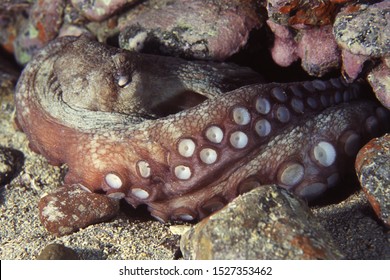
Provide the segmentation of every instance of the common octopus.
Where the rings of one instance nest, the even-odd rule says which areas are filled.
[[[366,140],[381,133],[389,119],[388,111],[373,101],[356,101],[363,91],[360,85],[347,83],[338,78],[291,83],[264,83],[258,74],[248,69],[225,63],[190,62],[175,58],[139,54],[101,44],[86,37],[64,37],[53,41],[26,66],[18,82],[16,96],[17,121],[29,139],[31,148],[46,157],[52,165],[68,164],[62,195],[66,195],[71,186],[80,186],[85,192],[100,196],[106,195],[114,200],[124,199],[134,207],[145,203],[152,215],[160,221],[201,219],[221,208],[238,195],[263,184],[275,183],[308,200],[315,198],[336,185],[345,170],[346,163],[351,161]],[[59,216],[49,199],[40,208],[41,219],[53,222]]]

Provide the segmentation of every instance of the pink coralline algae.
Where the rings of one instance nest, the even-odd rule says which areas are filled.
[[[275,38],[274,44],[271,50],[272,57],[277,64],[285,67],[290,65],[296,60],[301,59],[301,67],[309,74],[315,76],[322,76],[331,70],[337,69],[340,64],[340,52],[337,46],[337,44],[332,34],[332,27],[329,25],[311,27],[307,27],[302,25],[296,26],[294,30],[291,27],[280,25],[268,19],[267,23],[270,28],[274,32]]]
[[[341,62],[339,49],[332,33],[332,23],[334,18],[339,10],[341,5],[351,1],[325,1],[271,0],[267,2],[267,9],[269,17],[267,23],[275,35],[274,43],[271,52],[273,58],[276,63],[285,67],[300,59],[302,68],[310,75],[320,77],[331,71],[339,68]]]

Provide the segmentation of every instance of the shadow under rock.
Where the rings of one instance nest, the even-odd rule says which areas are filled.
[[[363,259],[390,259],[389,232],[383,225],[376,216],[361,190],[360,192],[354,194],[345,201],[339,204],[332,205],[315,209],[312,210],[323,226],[330,234],[339,248],[345,256],[346,259],[356,260]]]

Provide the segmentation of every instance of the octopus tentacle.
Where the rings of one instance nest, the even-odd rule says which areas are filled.
[[[338,166],[344,157],[354,155],[364,135],[375,133],[379,124],[387,118],[375,104],[342,105],[357,98],[362,93],[358,85],[348,85],[340,79],[282,84],[254,84],[236,89],[240,83],[233,76],[246,76],[245,82],[250,83],[260,78],[248,70],[225,64],[217,65],[198,63],[172,62],[171,73],[164,76],[159,63],[155,68],[146,65],[151,58],[104,46],[85,38],[67,38],[53,43],[26,67],[18,84],[16,98],[18,120],[35,150],[41,153],[54,164],[67,163],[69,170],[65,179],[66,184],[80,184],[95,192],[100,191],[115,199],[125,198],[131,205],[147,204],[155,217],[161,220],[175,219],[190,220],[203,217],[221,207],[240,193],[259,185],[275,182],[309,199],[319,195],[337,182],[340,172]],[[185,104],[182,111],[161,118],[152,108],[180,96],[181,92],[191,92],[206,98]],[[154,104],[144,105],[151,97]],[[159,74],[163,81],[155,81]],[[235,89],[222,94],[226,90]]]
[[[207,185],[207,192],[202,188],[192,190],[184,196],[173,196],[163,201],[154,201],[149,203],[149,208],[153,216],[165,221],[171,219],[192,220],[198,218],[202,218],[219,209],[238,195],[253,188],[270,183],[276,183],[300,196],[310,200],[317,197],[336,184],[346,170],[345,162],[351,161],[365,140],[379,133],[377,125],[385,125],[390,116],[382,114],[383,108],[374,103],[361,101],[348,104],[343,104],[330,108],[315,116],[308,116],[274,136],[271,140],[260,145],[257,149],[234,162],[234,167],[226,169],[218,178],[213,171],[209,171],[215,180]],[[371,120],[375,120],[376,124]]]

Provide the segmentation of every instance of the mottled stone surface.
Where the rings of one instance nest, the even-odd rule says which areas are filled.
[[[248,193],[238,197],[225,207],[210,217],[205,219],[184,234],[181,240],[181,248],[184,258],[189,259],[337,259],[342,257],[329,235],[323,229],[312,215],[304,202],[295,198],[288,192],[276,186],[261,186]]]
[[[274,61],[281,66],[287,67],[297,60],[301,58],[301,66],[308,74],[320,77],[333,70],[339,67],[340,63],[340,52],[332,34],[332,28],[330,25],[326,25],[318,27],[309,27],[299,26],[299,28],[294,28],[278,24],[268,19],[267,23],[268,25],[274,33],[275,37],[271,52]]]
[[[230,1],[224,0],[214,1],[192,0],[190,1],[161,1],[157,6],[152,6],[125,22],[126,26],[120,34],[119,43],[122,48],[131,50],[158,51],[165,54],[174,55],[179,55],[183,57],[202,59],[224,60],[236,52],[246,44],[251,30],[262,25],[262,17],[258,10],[258,2],[253,0],[238,0]]]
[[[386,108],[390,109],[390,69],[388,65],[384,62],[383,62],[375,68],[368,74],[367,79],[369,82],[374,91],[377,98]]]
[[[354,2],[356,1],[342,0],[302,0],[298,1],[294,0],[266,0],[269,17],[271,20],[280,24],[287,25],[302,24],[314,26],[327,25],[331,24],[340,7],[349,2]]]
[[[18,34],[20,28],[27,20],[26,15],[32,5],[31,1],[23,0],[4,0],[0,2],[0,44],[7,52],[12,53],[14,52],[14,46],[13,44],[15,39]]]
[[[76,252],[72,249],[60,244],[53,243],[46,246],[42,251],[37,257],[36,259],[39,260],[75,260],[79,259],[79,258]]]
[[[390,228],[390,134],[386,134],[385,136],[378,138],[372,140],[362,148],[357,157],[356,164],[356,168],[359,180],[366,195],[373,209],[377,215],[383,222],[386,226]]]
[[[311,75],[321,77],[330,71],[338,68],[340,64],[340,54],[335,40],[332,34],[332,27],[329,25],[325,25],[320,27],[315,27],[307,29],[301,30],[301,37],[298,42],[298,54],[301,59],[301,64],[307,73]]]
[[[29,13],[29,18],[18,32],[18,36],[14,42],[15,57],[20,64],[26,64],[36,52],[56,37],[63,21],[62,17],[65,3],[61,0],[57,0],[53,1],[49,0],[41,0],[35,2]]]
[[[56,235],[61,235],[68,234],[86,226],[111,219],[116,215],[119,209],[119,201],[115,199],[88,191],[87,189],[79,184],[68,186],[66,186],[59,188],[54,192],[43,197],[39,203],[40,214],[40,218],[43,224],[48,231]],[[77,208],[73,206],[77,204]]]
[[[356,54],[365,55],[371,57],[381,57],[390,54],[390,1],[384,1],[382,2],[368,6],[362,5],[358,11],[351,11],[348,9],[338,14],[334,23],[333,30],[336,39],[341,48],[348,49],[351,53]]]
[[[130,5],[134,4],[140,0],[99,0],[95,1],[77,0],[71,0],[72,5],[82,14],[87,18],[93,21],[99,21],[103,20],[117,12],[122,8],[126,6],[126,5]]]

